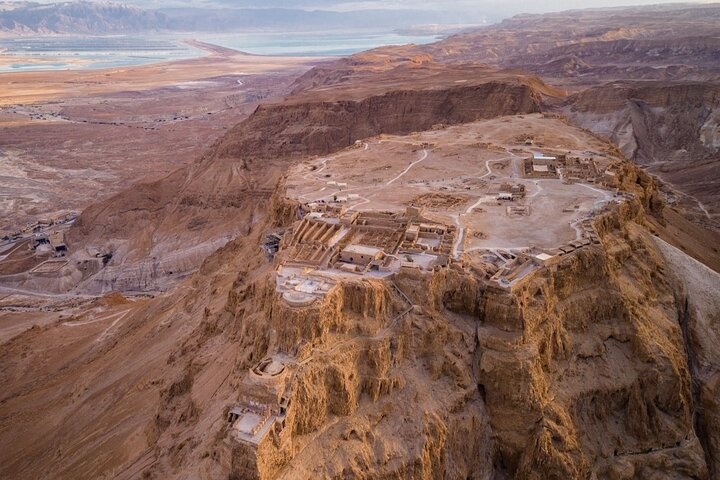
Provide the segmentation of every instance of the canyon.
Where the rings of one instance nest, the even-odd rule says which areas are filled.
[[[158,175],[88,205],[63,233],[68,252],[54,271],[39,271],[46,258],[11,265],[16,251],[2,250],[0,285],[0,476],[11,478],[364,478],[368,479],[717,478],[720,473],[720,264],[717,191],[717,75],[714,48],[720,9],[715,6],[663,6],[518,17],[430,45],[382,48],[296,70],[278,83],[271,99],[246,104],[239,122],[166,176]],[[669,33],[691,28],[694,38]],[[576,28],[561,29],[571,18]]]

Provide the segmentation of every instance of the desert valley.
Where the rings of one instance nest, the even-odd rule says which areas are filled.
[[[433,43],[380,47],[346,56],[261,56],[189,39],[199,57],[111,68],[0,73],[0,478],[357,479],[720,479],[720,4],[679,4],[518,15],[489,26],[468,28]]]

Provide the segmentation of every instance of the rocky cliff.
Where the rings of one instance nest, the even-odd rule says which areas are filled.
[[[540,99],[532,84],[519,78],[504,81],[479,79],[471,85],[415,90],[394,90],[356,100],[312,101],[293,101],[261,106],[246,120],[232,129],[211,151],[196,163],[152,184],[140,185],[85,209],[67,237],[73,250],[83,252],[89,247],[112,254],[112,259],[100,273],[85,277],[79,287],[82,291],[101,292],[111,290],[151,290],[164,289],[188,272],[194,270],[207,255],[234,236],[246,234],[253,225],[261,221],[270,198],[290,161],[302,155],[318,155],[341,149],[360,139],[383,133],[399,134],[427,129],[436,124],[456,124],[490,117],[539,111]]]
[[[702,350],[703,376],[696,376],[692,337],[710,326],[719,312],[715,304],[703,304],[703,325],[688,326],[683,320],[687,306],[661,250],[643,226],[646,213],[656,207],[653,182],[630,168],[624,180],[639,199],[597,220],[602,246],[587,249],[542,272],[513,291],[488,286],[466,271],[449,269],[427,276],[406,271],[393,280],[417,307],[383,336],[375,328],[387,322],[387,308],[377,308],[377,299],[388,299],[388,290],[380,287],[344,285],[342,298],[351,295],[353,307],[336,308],[336,295],[303,320],[305,324],[323,323],[331,335],[316,346],[321,353],[299,371],[292,387],[291,440],[259,455],[281,460],[271,468],[257,470],[261,478],[321,477],[326,478],[491,478],[498,475],[513,478],[651,478],[659,475],[680,478],[709,478],[717,468],[717,440],[708,425],[716,421],[717,400],[711,400],[718,363],[707,350]],[[296,338],[296,345],[317,340],[317,334]],[[362,318],[355,328],[347,328],[347,318]],[[362,323],[374,328],[358,336]],[[312,454],[305,454],[304,445],[313,442]],[[287,324],[293,324],[293,315],[284,314]],[[253,308],[234,308],[243,315]],[[381,295],[366,295],[371,287]],[[379,382],[387,387],[366,388]]]
[[[2,475],[59,477],[84,475],[175,479],[192,474],[204,478],[614,478],[712,478],[718,468],[717,379],[720,364],[713,351],[713,334],[720,311],[707,290],[718,278],[652,238],[644,226],[647,215],[658,213],[654,182],[630,167],[622,173],[622,184],[636,197],[595,222],[603,244],[579,251],[510,290],[490,285],[469,270],[450,268],[427,274],[407,270],[388,280],[340,282],[321,303],[305,308],[290,308],[275,290],[274,269],[257,250],[264,223],[219,250],[173,294],[150,301],[130,313],[119,329],[103,332],[88,325],[59,363],[41,347],[67,328],[59,325],[32,330],[2,347],[3,383],[10,386],[1,401],[0,438],[15,437],[2,452]],[[293,358],[283,384],[291,401],[284,428],[270,435],[255,451],[227,437],[227,409],[253,391],[250,369],[262,359],[278,352]],[[285,210],[276,204],[266,222],[283,224]],[[57,383],[67,387],[47,395]],[[22,434],[9,430],[24,425]]]
[[[682,82],[678,83],[643,82],[617,82],[586,90],[566,100],[563,110],[572,122],[589,129],[609,139],[618,146],[626,156],[673,185],[687,197],[684,203],[695,208],[697,221],[717,229],[719,225],[717,218],[719,192],[717,184],[720,173],[720,87],[713,83]]]
[[[479,119],[523,113],[531,113],[540,111],[540,98],[532,86],[524,82],[492,81],[469,86],[458,86],[429,90],[397,90],[359,100],[340,100],[328,102],[289,102],[284,104],[260,106],[250,118],[229,132],[215,151],[221,157],[266,160],[279,157],[325,154],[351,145],[357,140],[381,134],[402,134],[426,130],[437,124],[455,124],[471,122]]]

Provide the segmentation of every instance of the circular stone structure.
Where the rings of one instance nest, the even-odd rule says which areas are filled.
[[[292,291],[288,291],[283,293],[283,297],[291,306],[298,307],[308,306],[314,303],[316,299],[316,297],[312,295],[300,292]]]
[[[285,370],[285,364],[277,359],[272,357],[268,357],[257,364],[253,369],[253,373],[260,376],[265,377],[275,377],[281,375]]]

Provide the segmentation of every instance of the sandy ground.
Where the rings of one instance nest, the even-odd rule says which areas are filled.
[[[593,137],[556,119],[544,118],[540,114],[493,119],[406,136],[384,136],[367,140],[363,145],[297,165],[288,178],[288,196],[307,202],[321,200],[330,202],[337,198],[348,197],[348,209],[401,211],[414,202],[425,206],[427,216],[442,223],[458,225],[466,233],[465,250],[500,248],[551,248],[578,238],[575,223],[591,214],[605,202],[613,198],[613,193],[600,187],[581,183],[567,184],[558,179],[527,179],[522,177],[523,159],[541,151],[560,151],[580,156],[592,156],[605,166],[613,160],[605,154],[606,146]],[[524,200],[497,203],[497,193],[503,182],[525,185],[527,194]],[[535,136],[537,146],[527,146],[517,139],[522,133]],[[526,216],[513,215],[507,210],[512,206],[528,207],[530,214]],[[347,187],[338,187],[327,182],[347,183]]]
[[[62,314],[55,312],[22,312],[0,311],[0,345],[34,326],[42,326],[51,324],[59,319]]]
[[[251,113],[259,102],[283,95],[295,77],[310,67],[318,59],[253,56],[202,44],[209,54],[201,58],[133,67],[96,70],[0,74],[0,236],[13,233],[39,218],[60,216],[72,211],[79,212],[89,204],[123,189],[137,181],[158,179],[196,159],[228,129]]]
[[[0,74],[0,105],[9,105],[34,103],[73,96],[79,93],[86,96],[131,90],[146,90],[206,78],[224,75],[242,75],[266,73],[294,67],[301,68],[317,62],[317,57],[271,57],[250,55],[199,42],[192,42],[193,46],[206,50],[208,55],[198,58],[176,61],[163,62],[138,66],[91,70],[63,71],[17,72]]]
[[[98,314],[107,311],[115,312],[113,302],[101,301],[94,297],[59,294],[38,294],[0,286],[0,345],[32,328],[48,327],[55,324],[72,323],[74,317],[92,315],[100,319]],[[102,303],[102,307],[93,307],[97,302]]]

